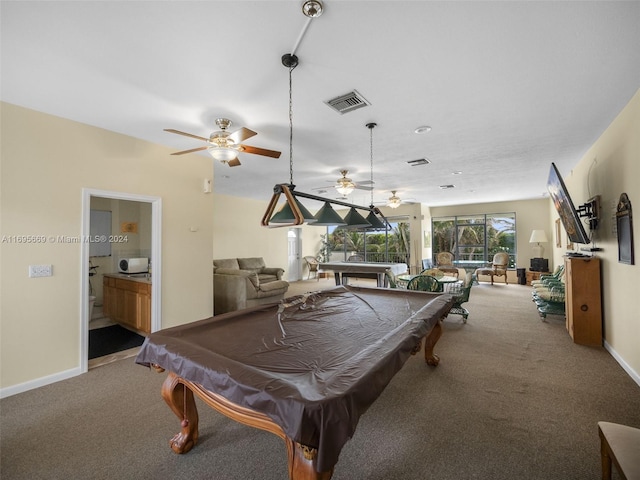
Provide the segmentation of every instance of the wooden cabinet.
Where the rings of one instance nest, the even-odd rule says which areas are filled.
[[[151,284],[147,283],[105,276],[103,280],[103,292],[104,296],[103,305],[103,310],[105,315],[114,321],[139,331],[146,333],[150,333],[151,327],[150,312],[151,314]]]
[[[593,346],[602,346],[602,324],[600,259],[595,257],[566,257],[565,262],[565,301],[566,327],[574,342],[579,344]]]
[[[551,273],[548,271],[535,271],[527,270],[526,273],[526,284],[531,286],[531,282],[535,280],[539,280],[542,274],[543,275],[548,275]]]

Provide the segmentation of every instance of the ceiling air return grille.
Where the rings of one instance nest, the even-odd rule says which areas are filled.
[[[419,158],[421,159],[411,160],[406,162],[411,166],[417,166],[429,164],[432,162],[429,159],[425,158]]]
[[[354,90],[346,94],[324,102],[330,107],[339,113],[342,114],[364,107],[371,105],[360,93]]]

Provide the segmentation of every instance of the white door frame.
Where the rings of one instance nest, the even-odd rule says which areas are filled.
[[[151,262],[153,266],[151,293],[151,332],[161,329],[161,281],[162,277],[161,244],[162,199],[159,197],[111,191],[107,191],[88,188],[82,188],[82,205],[81,238],[88,239],[90,235],[90,215],[91,197],[99,197],[122,200],[151,203],[152,207],[151,236]],[[88,369],[89,279],[89,243],[82,241],[81,246],[81,261],[80,328],[80,365],[81,373],[86,373]]]
[[[302,229],[299,227],[292,227],[294,228],[289,228],[288,233],[293,232],[295,236],[295,263],[296,267],[293,273],[290,269],[288,276],[288,281],[298,281],[302,279],[302,260],[301,256],[302,248]],[[289,242],[290,237],[287,234],[287,241]],[[290,266],[290,260],[288,257],[288,266]]]

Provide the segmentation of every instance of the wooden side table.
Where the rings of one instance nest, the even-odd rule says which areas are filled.
[[[526,284],[531,286],[531,282],[535,280],[539,280],[541,275],[547,274],[551,274],[550,273],[549,271],[535,271],[527,270],[526,273]]]

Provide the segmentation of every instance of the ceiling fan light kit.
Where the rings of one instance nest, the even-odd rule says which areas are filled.
[[[401,199],[396,195],[396,191],[392,191],[392,195],[388,200],[387,206],[394,209],[399,207],[401,203]]]
[[[338,192],[344,196],[351,194],[356,187],[355,183],[351,179],[346,177],[348,170],[341,170],[342,178],[338,179],[335,187]]]

